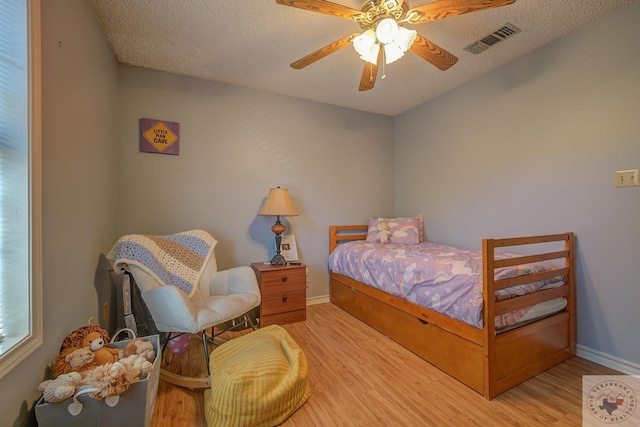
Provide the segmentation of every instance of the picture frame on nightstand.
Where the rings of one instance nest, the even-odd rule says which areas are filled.
[[[296,242],[295,235],[282,235],[281,248],[281,253],[287,262],[298,262],[298,255]]]

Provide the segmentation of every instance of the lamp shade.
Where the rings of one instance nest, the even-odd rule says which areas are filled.
[[[389,43],[384,45],[385,57],[385,64],[389,64],[396,61],[404,55],[404,53],[401,48],[397,43]]]
[[[267,216],[272,215],[293,216],[297,216],[298,214],[290,199],[288,190],[283,188],[278,187],[276,188],[271,188],[258,214],[259,215]]]
[[[410,30],[403,27],[399,27],[397,36],[394,42],[398,44],[404,53],[405,52],[410,49],[414,42],[417,36],[417,32],[414,30]]]
[[[371,63],[376,64],[377,60],[378,54],[380,47],[376,40],[375,32],[371,29],[369,29],[353,39],[353,44],[354,48],[360,56],[360,58],[366,61]]]
[[[390,64],[403,56],[406,51],[411,47],[415,40],[417,35],[416,31],[407,29],[399,26],[396,38],[391,42],[387,43],[384,45],[386,64]]]
[[[398,34],[399,28],[398,24],[394,19],[390,18],[385,18],[378,23],[376,29],[376,36],[379,41],[384,44],[390,43],[395,40]]]

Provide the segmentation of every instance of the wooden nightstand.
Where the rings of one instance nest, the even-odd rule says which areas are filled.
[[[262,262],[255,262],[252,266],[256,274],[262,297],[260,308],[260,327],[276,324],[283,324],[304,321],[306,317],[306,264],[276,266]]]

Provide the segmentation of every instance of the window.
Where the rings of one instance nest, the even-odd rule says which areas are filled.
[[[0,0],[0,340],[0,379],[42,343],[41,234],[40,193],[40,0]]]

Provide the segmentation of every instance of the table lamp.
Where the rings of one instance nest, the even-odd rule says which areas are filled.
[[[271,229],[275,234],[276,254],[271,261],[271,265],[286,265],[287,262],[281,254],[281,234],[285,231],[285,227],[280,220],[280,216],[297,216],[298,214],[291,201],[289,195],[288,190],[283,188],[278,187],[276,188],[271,188],[258,214],[262,216],[269,216],[274,215],[277,217],[276,222]]]

